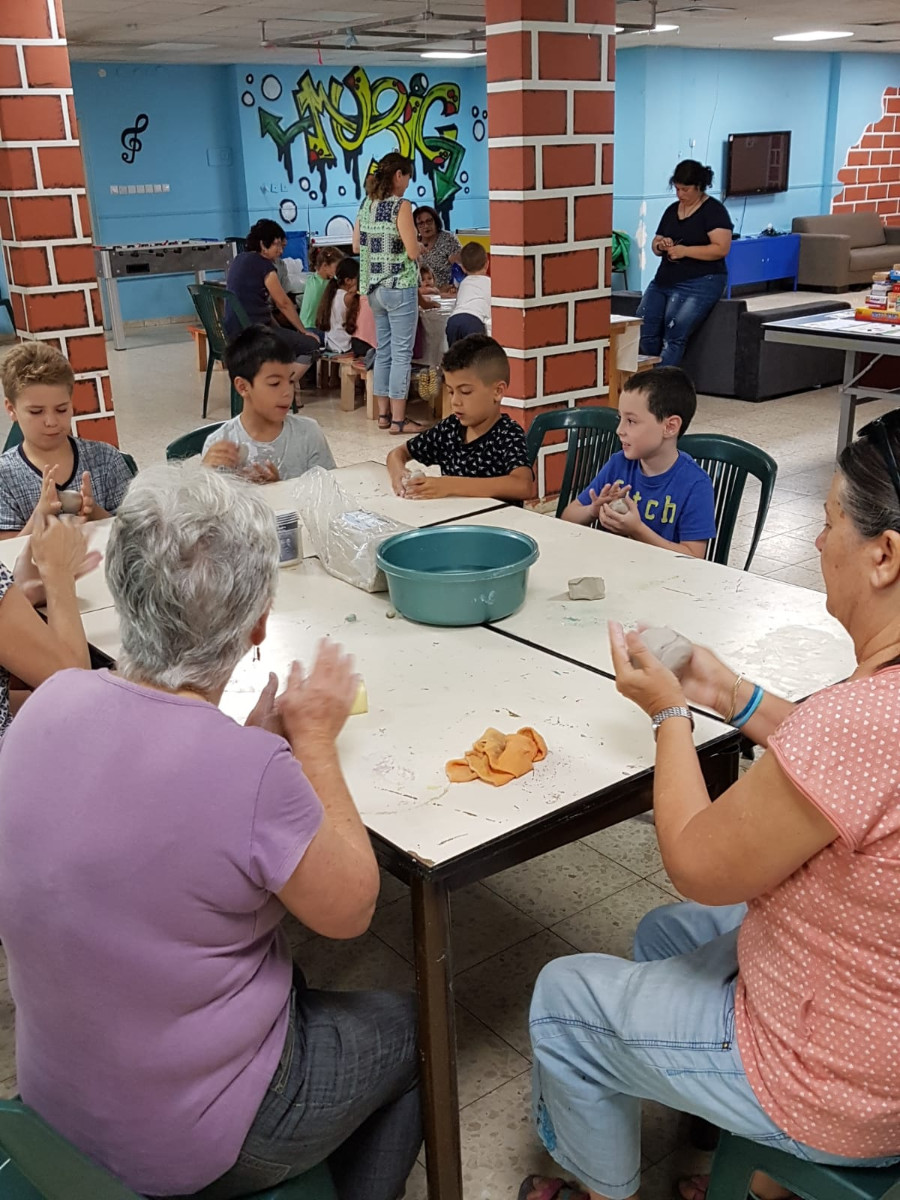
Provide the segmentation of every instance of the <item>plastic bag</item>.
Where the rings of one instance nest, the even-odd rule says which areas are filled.
[[[396,533],[408,531],[409,526],[363,509],[343,491],[331,472],[316,466],[299,478],[294,493],[299,513],[317,557],[330,574],[364,591],[373,592],[388,590],[383,572],[376,565],[376,549],[386,539]]]

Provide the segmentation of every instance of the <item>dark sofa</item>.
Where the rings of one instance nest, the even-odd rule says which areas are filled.
[[[814,302],[794,307],[748,311],[745,299],[721,299],[700,329],[692,336],[682,365],[699,393],[752,401],[760,401],[839,383],[843,378],[844,352],[769,342],[765,341],[763,325],[771,321],[830,312],[849,307],[845,302],[831,301]],[[612,294],[612,313],[633,316],[641,297],[641,292],[615,290]]]

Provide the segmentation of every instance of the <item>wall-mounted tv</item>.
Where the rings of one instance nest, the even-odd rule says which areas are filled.
[[[725,196],[747,196],[769,194],[786,191],[788,187],[788,177],[791,135],[790,131],[731,134],[728,138]]]

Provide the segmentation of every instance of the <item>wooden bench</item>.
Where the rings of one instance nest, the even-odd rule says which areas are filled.
[[[208,364],[208,346],[206,330],[203,327],[194,325],[188,325],[188,331],[195,342],[197,351],[198,369],[201,372],[205,372]]]

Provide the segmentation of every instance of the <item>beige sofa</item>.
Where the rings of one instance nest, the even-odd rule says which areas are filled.
[[[801,235],[798,284],[800,288],[839,291],[871,282],[873,271],[889,269],[895,262],[900,263],[900,227],[886,227],[874,212],[859,212],[793,218],[792,231]]]

